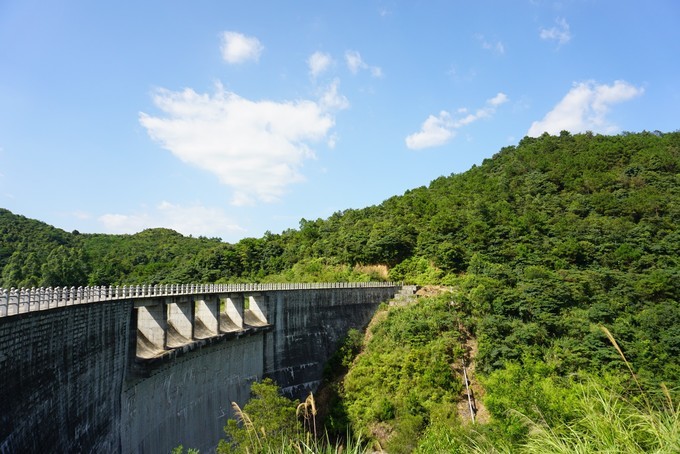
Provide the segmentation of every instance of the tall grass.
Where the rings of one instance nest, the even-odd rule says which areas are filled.
[[[679,410],[665,385],[661,385],[664,399],[654,401],[642,388],[633,369],[611,332],[605,326],[600,327],[621,357],[637,387],[637,391],[631,397],[626,397],[592,380],[586,383],[583,389],[578,410],[580,416],[574,421],[552,429],[544,424],[532,424],[529,438],[522,450],[527,453],[542,453],[546,452],[561,453],[621,452],[626,453],[680,453],[680,437]]]
[[[315,440],[317,437],[317,429],[316,420],[317,410],[315,401],[312,393],[310,393],[306,400],[298,405],[296,411],[296,415],[299,419],[302,415],[303,421],[303,428],[310,432],[311,432],[313,427],[313,433]]]
[[[281,439],[276,443],[264,444],[254,444],[241,450],[235,450],[229,452],[243,452],[251,454],[365,454],[374,453],[375,451],[366,446],[360,438],[354,439],[349,438],[343,443],[332,443],[328,437],[318,439],[313,437],[309,432],[299,434],[295,437],[285,437]],[[261,436],[261,434],[253,433],[254,438]]]
[[[248,437],[249,444],[251,449],[256,452],[262,449],[263,445],[260,432],[257,431],[251,419],[248,414],[243,411],[236,402],[232,402],[232,407],[235,413],[236,420],[243,425],[246,430]]]
[[[471,429],[465,433],[449,433],[447,437],[433,437],[435,441],[449,446],[448,452],[553,454],[618,453],[654,453],[661,454],[680,453],[680,407],[674,401],[669,390],[662,384],[662,393],[653,395],[645,391],[639,382],[631,364],[627,360],[621,348],[607,328],[600,327],[623,360],[635,385],[632,392],[620,393],[610,383],[592,376],[573,388],[579,397],[573,418],[549,425],[545,420],[538,421],[525,417],[529,432],[523,441],[515,445],[509,444],[502,433],[493,430],[485,431],[483,427]]]
[[[678,422],[678,408],[670,401],[661,406],[640,405],[621,395],[594,382],[584,385],[579,408],[579,416],[575,421],[556,427],[550,427],[544,424],[532,424],[528,439],[521,452],[529,453],[583,453],[602,452],[643,453],[680,453],[680,434]]]
[[[679,409],[665,385],[661,385],[664,399],[653,399],[641,386],[634,371],[614,337],[605,326],[600,327],[621,357],[637,387],[637,391],[630,396],[625,396],[591,379],[583,385],[578,408],[578,416],[574,421],[553,427],[540,423],[531,423],[531,429],[528,439],[520,451],[527,453],[543,453],[548,452],[560,454],[604,452],[619,453],[680,453],[680,438]]]

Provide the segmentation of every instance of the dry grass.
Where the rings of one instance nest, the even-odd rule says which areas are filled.
[[[374,276],[377,278],[387,280],[389,271],[387,265],[355,265],[354,270],[357,272],[369,275],[370,276]]]
[[[309,431],[313,429],[314,438],[317,439],[317,430],[316,421],[317,409],[313,394],[310,391],[310,393],[306,400],[298,405],[296,411],[296,416],[299,418],[301,415],[303,418],[303,427]]]
[[[444,293],[450,292],[451,288],[445,286],[437,285],[425,285],[420,288],[415,294],[419,297],[434,297]]]
[[[236,402],[232,402],[232,407],[235,413],[237,421],[243,424],[247,432],[249,440],[251,447],[258,449],[262,449],[262,443],[253,423],[251,419],[248,414],[243,411]]]

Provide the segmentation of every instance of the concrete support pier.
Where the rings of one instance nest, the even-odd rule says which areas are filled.
[[[137,342],[136,353],[139,358],[151,358],[163,353],[165,351],[167,327],[167,313],[165,309],[165,305],[159,300],[154,303],[149,303],[145,305],[141,305],[135,309],[137,312]]]
[[[200,298],[195,301],[194,324],[194,339],[204,339],[217,336],[219,333],[219,308],[220,306],[219,297],[208,297]]]
[[[222,303],[224,306],[224,311],[220,310],[220,332],[234,332],[243,330],[244,326],[244,298],[243,294],[230,294],[222,297]]]

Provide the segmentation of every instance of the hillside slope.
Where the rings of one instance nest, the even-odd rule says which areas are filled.
[[[65,285],[99,285],[166,282],[287,281],[372,278],[369,265],[388,266],[390,279],[411,283],[445,285],[452,291],[420,309],[401,308],[379,328],[395,338],[381,341],[377,333],[372,342],[385,357],[372,364],[389,364],[391,377],[409,378],[397,387],[403,395],[391,397],[388,386],[367,367],[348,375],[363,377],[364,382],[351,385],[365,395],[375,392],[380,406],[359,417],[361,424],[388,423],[408,440],[430,430],[431,410],[441,406],[448,394],[459,392],[451,376],[442,381],[442,389],[432,391],[414,367],[407,368],[395,345],[415,347],[409,352],[421,362],[423,377],[433,377],[432,364],[441,372],[446,366],[440,359],[459,361],[454,332],[460,322],[478,340],[477,372],[486,378],[487,406],[502,427],[501,432],[517,441],[527,432],[514,410],[549,421],[574,417],[579,392],[574,377],[597,377],[596,392],[603,382],[624,393],[631,388],[630,373],[602,327],[612,334],[647,392],[657,392],[663,381],[674,396],[680,388],[680,133],[643,133],[608,136],[563,133],[558,136],[527,137],[466,172],[443,177],[372,207],[335,213],[327,219],[301,220],[299,228],[229,244],[214,239],[185,237],[168,229],[152,229],[133,235],[92,235],[69,233],[0,209],[0,286]],[[443,314],[437,322],[429,315],[436,312]],[[372,392],[368,383],[378,384]]]
[[[518,147],[510,147],[465,174],[438,179],[429,186],[388,201],[392,208],[382,212],[408,217],[420,210],[414,254],[391,269],[391,276],[417,282],[447,284],[450,292],[409,307],[392,308],[373,328],[365,348],[346,375],[336,413],[345,414],[353,430],[395,452],[676,452],[680,445],[677,405],[680,389],[680,312],[679,221],[680,145],[677,135],[640,134],[612,137],[566,134],[523,140]],[[480,349],[475,359],[485,393],[484,402],[492,416],[491,423],[470,428],[455,412],[456,370],[464,356],[451,332],[475,334]]]

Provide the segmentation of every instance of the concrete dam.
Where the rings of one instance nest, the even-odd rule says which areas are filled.
[[[232,414],[231,401],[243,405],[248,400],[251,382],[271,376],[289,397],[303,398],[320,384],[324,365],[350,328],[364,328],[381,302],[391,300],[401,287],[392,283],[334,283],[330,284],[267,284],[181,285],[0,290],[0,453],[60,452],[135,453],[166,453],[180,444],[209,453],[223,435],[223,427]]]

